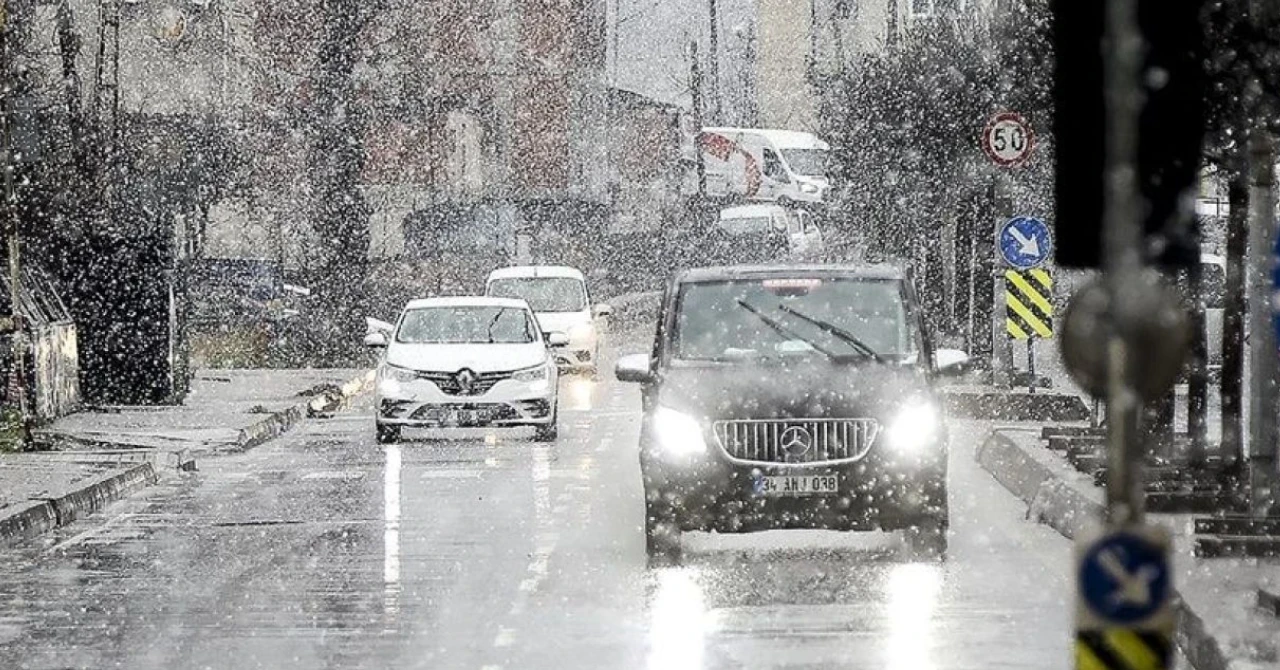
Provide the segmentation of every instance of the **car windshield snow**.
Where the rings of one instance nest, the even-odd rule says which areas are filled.
[[[397,342],[412,344],[456,344],[479,343],[524,344],[534,342],[537,333],[526,310],[510,307],[474,306],[415,308],[406,312],[397,332]]]
[[[524,299],[535,312],[577,312],[585,309],[586,303],[585,287],[580,280],[570,277],[542,277],[538,278],[521,278],[497,279],[491,282],[488,293],[493,296]]]

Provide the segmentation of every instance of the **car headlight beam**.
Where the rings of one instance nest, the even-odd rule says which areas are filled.
[[[688,414],[666,407],[658,407],[652,417],[652,428],[657,445],[663,453],[672,457],[683,458],[695,456],[706,452],[706,444],[702,427],[696,418]]]
[[[890,423],[886,435],[889,446],[894,450],[903,454],[916,454],[936,442],[941,435],[941,418],[939,408],[933,403],[926,400],[913,400],[904,405]]]

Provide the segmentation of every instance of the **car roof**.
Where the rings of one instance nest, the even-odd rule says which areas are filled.
[[[451,296],[411,300],[406,306],[405,310],[442,307],[462,307],[466,306],[479,307],[497,307],[529,309],[525,300],[514,298],[503,298],[484,296]]]
[[[768,217],[775,213],[786,211],[782,206],[773,204],[753,204],[731,207],[722,209],[719,215],[721,219]]]
[[[563,278],[572,278],[585,281],[585,277],[582,272],[574,268],[567,266],[541,265],[526,265],[524,266],[514,266],[493,270],[489,276],[489,280],[499,279],[552,277]]]
[[[714,127],[707,127],[702,129],[705,132],[720,134],[756,134],[766,139],[779,148],[788,148],[829,150],[829,145],[815,134],[809,132],[766,128]]]
[[[901,269],[891,265],[879,264],[869,265],[752,265],[709,267],[688,269],[676,275],[676,283],[691,283],[750,278],[836,277],[855,279],[884,280],[903,280],[907,277]]]

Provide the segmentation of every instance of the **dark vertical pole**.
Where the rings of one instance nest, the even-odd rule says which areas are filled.
[[[703,100],[702,96],[703,78],[699,60],[698,42],[695,40],[690,42],[691,72],[691,101],[693,118],[698,196],[700,200],[706,195],[706,177],[705,162],[700,140],[703,124]]]
[[[1222,428],[1220,453],[1223,459],[1240,465],[1243,461],[1242,402],[1242,384],[1244,369],[1244,320],[1247,308],[1245,293],[1245,257],[1247,237],[1248,199],[1248,177],[1242,155],[1232,167],[1228,185],[1229,214],[1227,232],[1223,348],[1221,379]]]
[[[21,299],[21,270],[17,199],[14,181],[14,162],[12,141],[13,89],[11,83],[12,59],[9,2],[0,0],[0,72],[4,85],[0,100],[0,122],[3,145],[3,185],[4,189],[3,228],[7,240],[11,338],[13,365],[10,387],[16,396],[13,400],[21,420],[20,435],[26,441],[29,416],[25,351],[25,329],[20,309]]]
[[[710,82],[709,101],[710,115],[713,123],[719,123],[721,119],[721,105],[719,43],[719,18],[717,0],[708,0],[710,30],[709,39],[709,56]]]
[[[997,215],[995,184],[989,188],[987,197],[983,199],[983,207],[975,215],[975,229],[973,239],[973,300],[972,304],[973,322],[973,353],[976,360],[986,363],[989,369],[994,370],[993,320],[996,316],[992,311],[995,299],[994,287],[995,269],[995,238],[990,223]]]
[[[1027,362],[1029,394],[1035,394],[1037,385],[1035,361],[1035,355],[1034,338],[1027,337]]]

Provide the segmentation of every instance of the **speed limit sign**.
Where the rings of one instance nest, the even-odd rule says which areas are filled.
[[[1021,165],[1029,159],[1035,144],[1035,137],[1030,125],[1019,115],[1010,111],[993,116],[984,129],[982,141],[984,151],[993,162],[1000,166],[1009,167]]]

